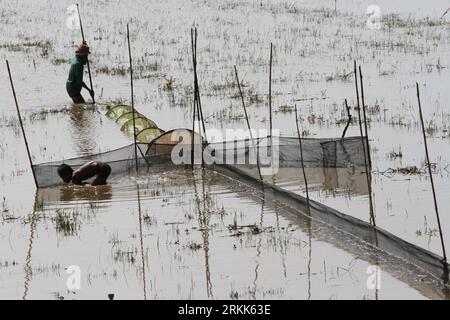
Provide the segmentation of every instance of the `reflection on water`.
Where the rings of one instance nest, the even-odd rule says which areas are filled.
[[[137,196],[138,207],[139,221],[139,232],[140,248],[142,267],[142,274],[143,288],[144,300],[147,300],[147,296],[146,277],[145,261],[144,254],[144,250],[143,231],[143,227],[142,229],[143,221],[141,205],[140,189],[139,184],[136,184]]]
[[[112,187],[111,185],[93,186],[88,185],[82,186],[67,185],[55,188],[49,188],[41,189],[37,190],[38,201],[42,203],[51,203],[56,204],[62,202],[91,201],[97,201],[99,202],[111,200],[113,195]]]
[[[73,140],[72,140],[75,145],[75,149],[78,151],[81,156],[94,154],[96,150],[97,145],[96,140],[97,142],[98,131],[97,133],[99,117],[95,111],[87,109],[86,105],[77,104],[73,104],[69,110],[70,126],[71,124],[70,130],[72,134]]]
[[[366,269],[380,253],[331,227],[311,220],[307,214],[292,213],[289,208],[265,199],[263,195],[241,186],[222,176],[204,169],[192,170],[174,168],[157,170],[134,181],[130,180],[119,185],[95,187],[68,187],[40,190],[36,199],[43,210],[39,216],[33,214],[30,224],[30,233],[26,243],[26,266],[23,271],[25,282],[24,298],[43,298],[43,291],[57,292],[66,298],[99,298],[113,292],[118,299],[142,297],[142,293],[135,289],[142,286],[144,299],[165,298],[222,298],[269,299],[288,298],[313,299],[336,297],[341,298],[359,298],[373,296],[365,284]],[[422,297],[411,285],[428,297],[442,297],[436,287],[431,286],[425,276],[398,270],[398,263],[382,255],[380,265],[383,269],[384,298],[392,297],[398,292],[404,297]],[[78,223],[84,226],[76,234],[51,232],[48,223],[55,223],[55,212],[63,210],[72,212],[72,207],[77,214]],[[83,273],[83,290],[73,293],[64,290],[66,275],[58,272],[42,271],[54,265],[65,267],[74,264],[79,265]],[[100,201],[103,206],[98,206],[94,217],[83,214],[84,209]],[[417,276],[424,277],[420,285],[409,281]],[[117,197],[128,201],[115,201]],[[430,294],[430,287],[437,290]],[[312,260],[313,252],[317,258]]]
[[[367,179],[363,168],[347,167],[349,168],[305,168],[306,178],[311,191],[322,191],[326,193],[337,194],[360,195],[368,195]],[[300,168],[280,168],[278,172],[273,179],[275,184],[281,187],[292,191],[298,189],[304,189],[304,181],[303,174]]]

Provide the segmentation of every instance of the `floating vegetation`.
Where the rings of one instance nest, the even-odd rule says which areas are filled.
[[[59,66],[59,65],[68,64],[70,62],[69,59],[63,58],[53,58],[55,59],[51,59],[51,63],[54,65]]]
[[[200,250],[202,247],[202,245],[194,242],[190,242],[187,246],[190,250],[195,251]]]
[[[31,48],[37,48],[41,50],[41,57],[46,57],[48,56],[48,52],[52,47],[52,43],[48,40],[41,40],[39,41],[34,41],[18,43],[12,43],[0,44],[0,49],[6,49],[9,51],[15,52],[26,51],[30,49]]]
[[[402,158],[403,156],[402,150],[401,149],[401,145],[400,147],[399,145],[398,150],[392,150],[392,151],[387,154],[389,155],[387,155],[389,159],[393,159]]]
[[[427,173],[425,172],[426,171],[415,166],[407,166],[409,167],[397,168],[390,168],[383,172],[381,173],[384,174],[395,174],[414,175],[419,175]]]
[[[56,213],[56,217],[52,218],[56,226],[56,231],[66,237],[70,236],[74,236],[78,234],[79,230],[80,230],[81,224],[78,218],[80,214],[76,209],[68,212],[61,209],[57,209],[55,213]]]

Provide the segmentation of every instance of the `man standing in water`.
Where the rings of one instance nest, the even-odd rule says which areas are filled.
[[[69,95],[75,104],[86,103],[81,93],[82,88],[88,90],[92,98],[94,97],[94,91],[91,89],[84,83],[83,78],[84,65],[87,63],[90,52],[89,47],[84,41],[83,44],[77,48],[74,56],[71,61],[71,65],[67,82],[66,83],[66,89]]]

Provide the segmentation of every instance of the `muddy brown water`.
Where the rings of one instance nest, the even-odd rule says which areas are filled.
[[[106,4],[90,1],[81,2],[88,41],[93,48],[92,63],[95,89],[101,101],[118,99],[129,100],[129,76],[114,75],[104,68],[127,67],[124,25],[132,18],[132,39],[137,79],[135,85],[137,109],[165,129],[191,126],[192,79],[188,28],[194,23],[199,27],[199,74],[207,128],[245,128],[233,81],[232,65],[236,64],[243,79],[252,127],[267,128],[268,50],[271,40],[275,47],[273,75],[274,126],[287,136],[296,134],[292,106],[296,103],[300,110],[301,127],[309,137],[339,137],[344,127],[335,123],[345,117],[343,98],[355,105],[353,78],[342,77],[352,71],[354,58],[362,64],[369,112],[375,210],[379,226],[408,241],[441,255],[428,176],[391,173],[389,169],[412,166],[423,169],[425,163],[414,88],[416,80],[420,83],[430,149],[446,245],[450,247],[448,208],[450,187],[449,170],[449,92],[446,88],[450,63],[448,56],[449,23],[440,17],[447,7],[447,1],[436,1],[432,8],[419,1],[353,1],[338,3],[336,14],[333,1],[282,1],[278,2],[224,1],[214,5],[191,1],[136,1],[126,7],[122,1],[111,1]],[[241,224],[259,224],[263,207],[266,226],[277,228],[277,213],[267,204],[246,197],[229,182],[216,179],[208,193],[226,212],[223,218],[210,214],[216,229],[208,233],[211,247],[206,251],[199,225],[189,172],[174,172],[184,183],[172,185],[173,172],[160,172],[141,178],[142,203],[154,223],[144,226],[144,238],[147,297],[174,298],[237,297],[280,298],[437,298],[411,284],[411,280],[385,266],[378,296],[365,285],[370,258],[361,259],[349,249],[333,245],[331,233],[314,239],[309,247],[309,233],[281,214],[279,223],[292,232],[266,232],[254,235],[247,229],[241,237],[230,237],[228,227],[236,217]],[[16,117],[6,71],[0,77],[0,189],[2,220],[0,227],[1,247],[0,270],[2,298],[22,298],[26,284],[26,298],[101,298],[111,291],[123,298],[143,298],[143,287],[134,178],[114,182],[110,190],[86,191],[100,198],[83,199],[84,190],[57,189],[49,191],[35,222],[31,261],[27,264],[35,191]],[[34,162],[38,163],[111,150],[131,142],[103,113],[75,108],[68,104],[64,86],[73,45],[79,41],[79,33],[66,28],[68,0],[53,3],[23,0],[18,3],[4,2],[0,3],[0,56],[10,60]],[[324,172],[310,170],[307,174],[311,184],[311,198],[368,222],[367,188],[361,173],[344,170]],[[399,19],[386,20],[381,31],[365,28],[367,7],[370,3],[380,6],[382,14],[399,13]],[[80,264],[83,277],[82,289],[74,294],[67,292],[65,267]],[[79,214],[76,234],[65,234],[57,225],[58,214]],[[301,173],[279,178],[278,185],[304,195]],[[160,188],[166,185],[170,196],[144,195]],[[310,247],[312,256],[310,279],[305,275]],[[165,77],[175,78],[173,90],[165,88]],[[358,135],[359,127],[353,123],[347,135]],[[209,253],[212,261],[206,273],[205,258]],[[231,260],[243,262],[229,266],[222,262]]]

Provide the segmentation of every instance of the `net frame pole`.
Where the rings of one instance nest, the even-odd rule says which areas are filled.
[[[128,52],[129,56],[130,74],[130,79],[131,99],[131,103],[133,115],[133,136],[134,140],[135,162],[136,172],[138,175],[139,169],[138,162],[137,143],[137,139],[135,121],[135,114],[136,114],[134,102],[134,89],[133,74],[132,57],[130,41],[129,25],[127,22],[127,34]]]
[[[362,143],[364,159],[365,171],[369,194],[369,216],[371,224],[376,228],[376,223],[374,217],[374,213],[372,196],[371,179],[369,172],[367,156],[368,150],[366,150],[366,145],[363,131],[362,122],[360,102],[358,82],[358,71],[357,67],[356,60],[354,60],[354,73],[355,79],[356,99],[358,114],[358,119],[361,139]]]
[[[202,125],[203,133],[205,136],[205,140],[207,141],[206,127],[203,115],[203,111],[201,101],[199,86],[198,82],[197,63],[197,41],[198,37],[197,28],[194,28],[194,38],[192,51],[193,53],[194,78],[194,83],[196,90],[195,90],[197,98],[198,118]]]
[[[446,267],[447,265],[447,258],[444,240],[443,235],[440,218],[436,195],[435,187],[433,177],[431,165],[429,157],[429,154],[427,142],[423,116],[421,104],[419,84],[416,81],[416,90],[417,94],[418,106],[423,137],[425,153],[430,181],[432,189],[432,192],[436,217],[439,230],[440,237],[444,261]]]
[[[198,120],[199,124],[199,133],[201,137],[205,136],[205,140],[208,141],[207,137],[205,124],[203,114],[201,102],[197,71],[197,39],[198,37],[197,32],[197,28],[191,28],[191,41],[192,59],[194,79],[194,103],[193,126],[193,134],[195,134],[195,120]],[[194,142],[195,136],[193,135],[192,141],[192,152],[194,151]],[[203,151],[202,149],[201,158],[203,168],[204,166],[204,162]],[[194,159],[194,154],[192,153],[192,159]],[[201,133],[203,128],[203,134]],[[194,162],[192,161],[192,167]]]
[[[365,133],[365,137],[367,148],[367,154],[366,171],[368,182],[370,209],[370,214],[372,221],[372,225],[376,226],[375,216],[373,203],[372,184],[371,168],[372,168],[371,158],[370,151],[370,146],[368,132],[368,127],[366,114],[365,105],[364,85],[362,71],[361,66],[359,66],[360,85],[361,95],[361,100],[363,117]]]
[[[77,8],[77,11],[80,25],[80,29],[81,31],[83,44],[86,43],[85,38],[85,36],[83,26],[78,3],[76,4]],[[91,90],[93,90],[93,86],[92,77],[91,73],[90,66],[89,58],[87,56],[88,77],[89,75],[90,86]],[[92,103],[95,104],[95,97],[96,96],[92,95]]]
[[[362,71],[361,66],[359,66],[360,83],[361,95],[362,110],[363,116],[365,135],[365,136],[367,140],[368,153],[367,151],[368,162],[369,168],[372,168],[372,163],[371,159],[369,142],[368,127],[366,113],[365,97],[364,92],[364,85]]]
[[[272,137],[273,127],[272,108],[272,71],[273,51],[273,45],[271,42],[270,47],[270,52],[269,71],[269,120],[270,122],[269,127],[270,133],[270,137]]]
[[[263,186],[263,179],[260,166],[258,150],[255,147],[255,143],[254,141],[248,116],[245,103],[244,98],[239,79],[238,74],[237,68],[238,67],[234,66],[235,75],[237,84],[239,91],[244,112],[248,129],[249,130],[250,138],[252,141],[252,146],[255,151],[256,155],[257,166],[260,179],[260,180]]]
[[[309,209],[309,204],[310,200],[309,195],[309,191],[307,179],[304,165],[303,152],[302,142],[301,135],[299,127],[298,118],[298,111],[296,103],[295,106],[295,118],[297,133],[299,142],[300,154],[302,170],[304,180],[305,184],[307,199],[307,204]]]
[[[10,68],[9,62],[7,59],[6,62],[9,78],[14,99],[17,113],[22,133],[23,136],[28,158],[32,173],[36,188],[38,189],[39,187],[36,176],[30,151],[26,134],[24,128],[22,119],[19,107],[17,98],[13,81]]]

